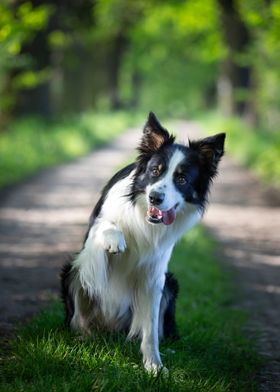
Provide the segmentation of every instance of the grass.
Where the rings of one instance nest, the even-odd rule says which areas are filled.
[[[223,130],[227,133],[226,145],[226,149],[236,157],[239,162],[253,169],[260,178],[265,182],[280,188],[280,162],[279,158],[280,154],[280,132],[274,132],[261,128],[257,128],[255,129],[247,125],[238,118],[225,118],[215,113],[211,113],[201,117],[198,119],[203,122],[206,128],[213,133]]]
[[[85,113],[81,115],[73,116],[57,121],[46,121],[37,117],[25,118],[12,122],[8,129],[0,133],[0,188],[16,183],[43,168],[55,165],[65,161],[85,155],[98,146],[114,138],[122,132],[128,127],[137,123],[143,122],[144,117],[139,114],[131,114],[124,112],[119,112],[115,113]]]
[[[117,334],[96,334],[93,340],[82,341],[64,328],[62,305],[57,301],[45,312],[36,317],[32,323],[20,331],[11,352],[3,358],[2,363],[0,390],[4,392],[25,391],[55,392],[106,391],[163,391],[238,392],[258,391],[253,377],[259,364],[252,342],[246,338],[243,329],[247,317],[233,306],[235,294],[230,273],[225,271],[219,262],[218,247],[203,227],[199,226],[191,231],[177,246],[171,264],[171,270],[179,277],[180,289],[177,316],[181,338],[176,342],[161,344],[162,359],[170,371],[169,377],[150,377],[142,368],[138,342],[125,342],[125,336]],[[167,348],[171,348],[176,353],[171,353]]]

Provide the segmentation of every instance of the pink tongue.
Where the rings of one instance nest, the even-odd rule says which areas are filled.
[[[171,208],[170,210],[166,211],[162,211],[162,221],[165,225],[169,225],[173,223],[176,217],[176,215],[175,208]]]

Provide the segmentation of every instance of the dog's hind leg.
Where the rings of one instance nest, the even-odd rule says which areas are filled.
[[[72,329],[81,333],[84,335],[88,335],[90,332],[89,328],[90,320],[92,312],[92,302],[86,294],[82,288],[79,280],[77,271],[70,262],[64,265],[61,274],[61,293],[62,297],[65,307],[65,321],[67,325]]]
[[[69,289],[70,284],[71,282],[71,278],[72,264],[69,262],[63,266],[60,276],[61,280],[61,297],[64,303],[65,311],[65,322],[67,326],[70,326],[70,323],[72,318],[74,314],[74,305],[73,296]]]
[[[175,317],[176,301],[179,289],[178,283],[176,278],[174,277],[172,273],[168,272],[166,274],[166,278],[162,296],[160,309],[159,320],[159,338],[166,338],[177,339],[178,337],[176,322]]]
[[[91,322],[91,317],[93,309],[93,305],[91,300],[81,287],[76,289],[73,293],[74,297],[74,313],[72,318],[70,324],[71,329],[82,334],[84,337],[91,334],[90,326]]]

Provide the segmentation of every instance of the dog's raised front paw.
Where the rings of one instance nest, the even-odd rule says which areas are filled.
[[[103,248],[110,253],[115,254],[117,254],[125,251],[126,247],[126,242],[123,234],[121,231],[113,229],[108,229],[103,232]]]

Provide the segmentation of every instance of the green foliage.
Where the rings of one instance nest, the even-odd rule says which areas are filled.
[[[34,71],[30,70],[21,72],[18,76],[14,78],[13,86],[17,89],[24,88],[31,88],[35,87],[39,84],[43,83],[45,81],[49,79],[50,73],[47,69],[43,69],[45,70],[38,71]]]
[[[238,66],[244,66],[251,71],[252,78],[250,88],[241,86],[234,91],[232,98],[235,103],[249,102],[248,107],[267,129],[276,129],[279,122],[280,85],[280,0],[267,1],[263,0],[234,1],[234,6],[249,32],[251,44],[241,53],[234,53],[224,39],[221,9],[217,0],[170,0],[162,2],[155,0],[113,0],[95,1],[91,0],[51,3],[44,1],[37,7],[33,1],[16,2],[5,0],[0,4],[0,114],[14,107],[31,112],[35,107],[44,114],[54,112],[54,114],[95,109],[108,110],[114,107],[112,97],[117,97],[118,107],[136,107],[146,111],[152,109],[158,113],[175,117],[189,116],[199,111],[212,108],[216,105],[217,86],[221,87],[221,78],[227,68],[223,62],[230,54]],[[47,87],[38,100],[32,94],[39,85]],[[32,46],[39,36],[43,43],[40,47]],[[44,108],[45,99],[50,99],[49,111]],[[38,59],[43,62],[37,70],[35,64]],[[19,93],[25,90],[26,97]]]
[[[10,1],[2,1],[0,7],[0,38],[1,58],[0,67],[9,66],[9,62],[12,62],[12,56],[20,54],[22,44],[32,37],[36,33],[46,26],[50,12],[50,7],[44,6],[33,7],[31,2],[24,2],[16,8],[12,6]]]
[[[279,66],[280,58],[280,0],[275,0],[268,2],[264,0],[251,0],[244,2],[240,2],[241,9],[244,17],[249,27],[254,40],[248,52],[248,58],[254,69],[254,95],[251,99],[256,108],[263,127],[272,130],[278,129],[278,125],[280,120],[279,106],[280,102],[280,70]]]
[[[41,5],[35,8],[30,1],[26,1],[17,6],[10,1],[5,0],[0,3],[0,50],[1,54],[0,59],[0,115],[13,106],[16,96],[14,89],[18,88],[22,84],[26,81],[28,86],[33,86],[39,83],[42,76],[37,74],[30,69],[26,71],[26,67],[30,64],[27,56],[22,55],[21,51],[24,44],[33,39],[34,35],[45,27],[52,10],[49,5]],[[9,76],[12,70],[16,70],[18,75],[19,80],[21,77],[21,82],[12,83]],[[30,83],[31,78],[32,82]]]
[[[133,25],[139,21],[139,19],[144,11],[148,6],[148,2],[144,0],[140,0],[133,2],[129,0],[107,0],[102,2],[97,3],[94,10],[96,17],[96,23],[98,31],[97,33],[104,37],[112,39],[116,36],[120,34],[125,34],[129,33]]]
[[[0,391],[7,392],[18,390],[47,392],[52,391],[140,391],[157,391],[228,392],[257,391],[254,379],[254,375],[258,361],[252,348],[252,343],[246,339],[242,331],[246,318],[232,306],[233,296],[233,289],[230,275],[223,270],[216,257],[217,247],[203,228],[199,227],[190,232],[177,247],[170,267],[180,280],[180,292],[177,312],[181,338],[176,342],[167,342],[161,345],[163,361],[170,371],[169,377],[150,377],[142,368],[138,342],[125,342],[125,336],[120,334],[96,333],[93,338],[83,341],[64,329],[63,320],[62,305],[57,302],[47,311],[37,317],[31,324],[21,331],[11,354],[4,359]],[[168,349],[175,350],[174,354]]]
[[[127,71],[138,73],[142,83],[139,100],[140,107],[146,110],[153,107],[156,112],[176,116],[189,114],[206,104],[205,96],[215,83],[218,71],[218,61],[223,54],[223,47],[217,23],[218,16],[214,1],[210,0],[204,1],[200,0],[195,2],[168,2],[160,3],[156,2],[151,6],[146,8],[141,18],[131,31],[131,44],[128,51],[123,71],[127,75]]]
[[[75,158],[84,155],[97,146],[111,139],[139,120],[140,116],[120,112],[115,114],[88,113],[78,116],[72,116],[60,121],[45,121],[39,118],[27,118],[13,122],[5,133],[0,133],[0,188],[16,182],[28,176],[42,168],[51,166],[67,160]]]
[[[222,32],[222,22],[217,1],[212,0],[200,1],[171,1],[163,2],[153,1],[149,3],[142,1],[141,16],[133,20],[129,30],[125,30],[130,42],[121,70],[122,92],[125,101],[137,93],[139,104],[145,110],[152,107],[158,112],[176,116],[189,115],[195,112],[215,105],[215,89],[223,68],[221,66],[228,53],[235,57],[235,62],[241,66],[248,66],[251,70],[251,87],[237,89],[233,95],[235,102],[248,102],[266,128],[275,129],[279,123],[280,83],[279,59],[280,53],[280,25],[279,21],[280,9],[280,1],[250,0],[243,2],[237,0],[233,3],[243,19],[251,37],[250,44],[243,53],[232,54],[226,45]],[[133,90],[133,78],[136,74],[141,82],[141,89]],[[110,0],[109,4],[119,5],[119,11],[124,1]],[[122,13],[122,21],[130,18],[131,12]],[[112,15],[105,6],[101,5],[104,15]],[[119,28],[121,24],[117,16],[115,20]]]
[[[207,127],[207,129],[213,133],[213,130],[224,130],[227,134],[226,149],[236,157],[239,162],[251,168],[258,174],[261,179],[270,184],[280,188],[280,162],[279,158],[280,154],[280,132],[271,132],[262,128],[252,128],[238,118],[225,118],[218,114],[214,113],[199,117]]]

